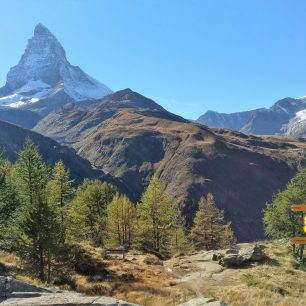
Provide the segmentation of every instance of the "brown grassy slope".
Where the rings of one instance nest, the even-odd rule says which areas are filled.
[[[94,295],[113,296],[117,298],[142,305],[153,306],[171,306],[179,304],[188,300],[194,297],[194,293],[183,286],[173,286],[174,282],[174,278],[166,272],[161,262],[153,255],[132,251],[127,254],[125,262],[115,257],[111,257],[107,259],[101,258],[101,249],[83,245],[81,251],[83,255],[83,259],[78,261],[83,267],[87,267],[87,269],[78,272],[74,269],[74,265],[70,266],[67,265],[62,267],[62,271],[68,281],[67,284],[60,284],[61,289],[71,290],[71,283],[74,290],[89,295]],[[21,268],[19,258],[11,253],[0,251],[0,268],[4,266],[7,271],[6,275],[12,275],[18,279],[32,284],[41,285],[46,285],[31,276],[31,274]],[[95,269],[89,269],[89,265],[96,265]],[[54,276],[55,285],[60,285],[55,281],[60,278]],[[0,271],[0,276],[4,273]]]
[[[244,139],[244,135],[223,131],[213,131],[194,124],[158,118],[146,115],[139,111],[122,110],[106,121],[82,141],[75,145],[79,153],[105,172],[121,179],[137,200],[152,174],[156,173],[167,186],[167,191],[174,195],[176,202],[183,205],[185,214],[189,222],[196,208],[196,203],[200,197],[208,192],[213,192],[220,208],[225,209],[226,217],[233,222],[233,226],[239,239],[246,241],[252,241],[263,237],[262,226],[262,210],[266,202],[270,200],[273,193],[282,188],[294,173],[299,161],[305,162],[305,158],[298,150],[306,148],[306,143],[291,139],[258,138],[250,136]]]
[[[270,258],[267,262],[261,265],[256,265],[243,269],[237,269],[228,283],[224,286],[213,286],[209,285],[202,288],[204,294],[213,296],[226,302],[232,306],[240,306],[244,305],[253,306],[290,306],[297,305],[301,306],[306,305],[306,284],[305,282],[306,272],[295,269],[291,256],[291,252],[288,248],[288,244],[282,241],[265,242],[266,252]]]
[[[108,274],[101,274],[98,269],[90,275],[81,274],[66,266],[66,271],[74,281],[77,291],[90,295],[108,295],[143,305],[165,306],[176,305],[192,298],[198,295],[222,300],[232,306],[279,306],[306,305],[306,285],[304,281],[306,272],[296,269],[291,256],[291,252],[287,241],[281,240],[260,243],[265,246],[265,252],[270,258],[262,263],[252,264],[242,268],[232,269],[222,267],[211,260],[213,252],[197,252],[188,256],[176,257],[162,264],[155,256],[132,251],[128,254],[126,262],[115,258],[102,259],[100,249],[87,246],[80,247],[98,267],[101,261]],[[20,268],[18,257],[11,253],[0,251],[0,269],[4,265],[8,271],[7,275],[13,275],[19,279],[31,283],[38,284],[40,283]],[[70,287],[66,285],[62,285],[63,290]]]

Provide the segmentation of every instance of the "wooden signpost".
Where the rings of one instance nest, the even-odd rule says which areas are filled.
[[[293,245],[293,254],[298,257],[300,261],[303,261],[303,257],[304,245],[306,245],[306,236],[304,237],[293,237],[291,240],[291,241]],[[295,204],[291,206],[291,210],[294,212],[300,212],[301,214],[302,221],[303,227],[303,232],[306,233],[306,215],[304,215],[304,212],[306,212],[306,204]],[[295,245],[300,245],[300,247],[297,253],[296,253],[295,249],[296,251]]]
[[[294,212],[305,212],[306,210],[306,204],[296,204],[291,206],[291,210]]]
[[[292,243],[295,244],[306,244],[306,237],[293,237],[291,240]]]

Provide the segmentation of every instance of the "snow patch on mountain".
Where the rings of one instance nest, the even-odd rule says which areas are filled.
[[[304,110],[302,110],[296,113],[296,118],[298,118],[300,120],[306,120],[306,109]]]
[[[84,72],[77,69],[73,69],[76,67],[65,67],[61,72],[63,80],[64,88],[65,92],[76,101],[82,101],[90,99],[98,99],[103,97],[108,94],[113,93],[110,89],[101,83],[96,80],[92,78]]]
[[[52,89],[49,85],[39,80],[31,80],[18,89],[14,91],[11,95],[5,96],[0,98],[0,105],[3,106],[8,106],[16,108],[27,104],[34,103],[38,102],[40,99],[48,95]]]
[[[293,136],[304,137],[306,136],[306,109],[302,110],[297,112],[296,113],[295,117],[291,119],[288,123],[289,124],[284,125],[282,129],[285,135]]]

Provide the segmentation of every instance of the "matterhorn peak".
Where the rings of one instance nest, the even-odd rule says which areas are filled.
[[[35,28],[34,31],[34,36],[38,36],[53,35],[48,29],[48,28],[43,25],[42,23],[38,23]]]
[[[0,89],[0,106],[25,107],[31,107],[31,104],[43,101],[45,106],[47,98],[51,96],[54,102],[54,96],[60,93],[62,99],[66,101],[80,101],[98,99],[103,97],[111,92],[111,90],[82,71],[79,67],[73,66],[67,61],[65,50],[57,39],[43,24],[39,23],[34,30],[34,36],[28,40],[27,46],[18,64],[10,69],[7,75],[6,85]],[[57,101],[56,105],[60,104]]]

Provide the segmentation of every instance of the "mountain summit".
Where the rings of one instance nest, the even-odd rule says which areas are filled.
[[[53,34],[42,24],[38,24],[35,28],[33,37],[29,40],[25,51],[17,65],[11,68],[7,75],[6,85],[0,89],[0,106],[20,107],[33,108],[32,104],[40,102],[46,102],[46,99],[52,98],[52,102],[54,102],[57,106],[59,97],[62,101],[82,101],[92,99],[99,99],[112,92],[109,88],[89,76],[77,66],[73,66],[67,61],[65,50]],[[33,109],[39,112],[42,108],[37,105]],[[43,108],[46,112],[46,103]]]
[[[197,122],[209,127],[222,128],[227,128],[248,134],[265,135],[281,135],[301,137],[306,137],[306,101],[305,97],[295,99],[293,98],[285,98],[276,102],[276,103],[269,108],[263,108],[247,111],[227,114],[223,113],[219,113],[212,111],[208,111],[197,119]]]

